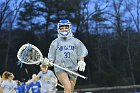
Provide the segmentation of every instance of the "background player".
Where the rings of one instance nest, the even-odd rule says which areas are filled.
[[[29,92],[30,90],[31,88],[31,92],[34,93],[41,93],[41,86],[40,82],[37,81],[37,76],[38,75],[34,74],[32,75],[32,79],[28,86],[27,91],[27,93],[31,93]]]
[[[41,84],[41,93],[55,93],[57,81],[57,79],[53,72],[50,70],[48,70],[48,66],[42,64],[41,66],[40,64],[41,71],[37,74],[39,75],[37,75],[40,80]]]
[[[3,80],[1,86],[3,90],[4,93],[16,93],[15,88],[16,90],[17,85],[15,81],[12,79],[14,79],[14,75],[12,73],[8,72],[4,72],[3,76],[5,77],[5,80]]]

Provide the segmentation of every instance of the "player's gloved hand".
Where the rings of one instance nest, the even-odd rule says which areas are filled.
[[[53,66],[53,62],[48,59],[49,58],[44,58],[42,64],[44,64],[48,66]]]
[[[78,64],[77,69],[79,69],[79,71],[83,71],[84,73],[86,64],[84,61],[79,61]]]

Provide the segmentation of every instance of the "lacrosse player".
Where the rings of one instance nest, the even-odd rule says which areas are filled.
[[[6,93],[16,93],[15,89],[17,86],[16,82],[12,79],[14,79],[14,75],[12,73],[8,72],[7,71],[4,75],[4,76],[6,80],[3,81],[1,85],[2,89],[3,87],[3,92]]]
[[[71,22],[68,20],[60,20],[57,26],[58,34],[58,38],[57,38],[53,41],[52,42],[49,49],[48,58],[50,61],[46,64],[52,66],[51,62],[53,62],[58,65],[64,68],[66,68],[75,72],[79,69],[79,71],[85,71],[86,62],[85,64],[84,59],[84,57],[86,57],[88,53],[87,49],[86,48],[82,42],[76,38],[74,38],[72,33],[71,30]],[[58,79],[64,87],[64,93],[72,93],[74,89],[76,83],[77,77],[77,76],[67,72],[59,68],[55,67],[54,66],[54,70]]]
[[[29,91],[31,88],[32,93],[41,93],[41,86],[40,82],[37,81],[37,76],[38,75],[34,74],[32,75],[32,79],[28,86],[27,91],[27,93],[31,93]]]
[[[24,78],[22,78],[22,82],[21,86],[22,90],[22,93],[26,93],[27,91],[27,87],[26,89],[27,86]]]
[[[17,85],[16,92],[17,93],[22,93],[21,82],[18,80],[16,80]]]
[[[56,86],[55,86],[57,83],[57,79],[53,72],[50,70],[48,70],[48,66],[42,64],[41,66],[40,64],[40,67],[41,71],[39,72],[37,76],[38,76],[38,79],[40,79],[41,85],[41,93],[56,93],[55,90],[56,90]]]

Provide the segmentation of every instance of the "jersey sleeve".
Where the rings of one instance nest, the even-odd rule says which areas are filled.
[[[54,61],[55,60],[55,56],[57,47],[57,41],[56,40],[52,41],[52,42],[49,49],[48,58],[49,60]]]
[[[77,45],[78,43],[77,48],[78,59],[80,59],[82,57],[86,57],[88,55],[88,51],[84,44],[79,40],[78,41]]]

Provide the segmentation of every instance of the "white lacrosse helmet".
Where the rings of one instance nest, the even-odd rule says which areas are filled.
[[[71,35],[71,22],[68,20],[60,20],[58,24],[57,23],[57,27],[58,35],[61,37],[67,37]],[[62,26],[69,26],[69,31],[64,33],[65,32],[61,32],[59,28]]]

